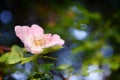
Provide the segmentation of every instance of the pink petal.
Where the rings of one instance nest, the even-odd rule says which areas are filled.
[[[38,54],[42,52],[44,50],[40,47],[34,47],[36,46],[30,48],[30,52],[34,54]]]
[[[31,29],[30,29],[32,34],[36,37],[39,37],[44,34],[44,30],[42,29],[43,28],[35,24],[34,23],[31,27]]]
[[[15,32],[18,38],[19,37],[24,43],[24,39],[25,40],[28,35],[29,37],[30,31],[30,27],[26,26],[21,27],[23,26],[15,26]]]
[[[30,31],[30,27],[26,26],[15,26],[15,32],[18,38],[19,36],[20,39],[23,43],[26,48],[33,46],[31,41],[32,37],[32,35]]]
[[[56,44],[62,46],[64,44],[64,40],[60,38],[60,36],[56,34],[55,33],[52,37],[52,42],[56,42]]]
[[[66,42],[62,39],[60,39],[57,44],[61,46]]]
[[[61,47],[64,43],[64,40],[61,39],[59,35],[55,34],[52,36],[51,34],[47,34],[45,35],[45,39],[46,43],[45,46],[41,46],[44,48],[51,47],[55,45],[60,45]]]
[[[48,44],[49,44],[50,40],[51,42],[52,35],[50,34],[46,34],[44,35],[45,43]]]

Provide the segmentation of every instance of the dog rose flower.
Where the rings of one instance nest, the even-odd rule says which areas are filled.
[[[39,26],[35,24],[34,23],[31,27],[27,26],[15,26],[15,32],[17,37],[19,37],[19,38],[23,43],[26,49],[30,52],[34,54],[42,53],[41,52],[45,49],[43,48],[47,48],[57,45],[62,46],[64,44],[64,40],[60,38],[60,36],[56,34],[51,35],[53,34],[44,34],[44,30]]]

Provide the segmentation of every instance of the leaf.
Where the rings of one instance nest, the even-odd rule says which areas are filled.
[[[22,48],[18,47],[20,46],[15,45],[13,46],[12,47],[12,53],[17,53],[22,57],[23,57]]]
[[[22,64],[26,63],[37,58],[39,55],[40,54],[38,54],[34,55],[30,56],[32,57],[22,58],[21,63]]]
[[[15,45],[13,47],[12,45],[12,50],[8,58],[6,63],[9,64],[14,64],[20,61],[21,61],[22,57],[23,57],[22,48],[19,47]]]
[[[115,70],[119,69],[120,65],[119,62],[115,61],[111,61],[109,65],[111,69]]]
[[[84,76],[89,76],[89,73],[83,71],[82,74]]]
[[[30,58],[22,58],[21,63],[22,64],[24,64],[32,60],[31,56]]]
[[[8,58],[6,63],[9,64],[14,64],[20,61],[21,59],[21,58],[18,54],[12,53],[11,52]]]
[[[51,52],[56,51],[64,47],[57,45],[55,45],[55,46],[47,48],[45,48],[43,52],[40,54],[45,54]]]
[[[20,61],[21,59],[21,58],[18,54],[9,52],[8,53],[4,53],[6,54],[0,57],[0,62],[2,62],[8,64],[14,64]]]
[[[1,62],[6,62],[10,54],[10,52],[9,52],[7,53],[6,53],[0,57],[0,62],[3,63]]]
[[[0,62],[2,62],[8,64],[14,64],[20,61],[21,61],[21,60],[23,56],[21,51],[22,49],[20,47],[16,46],[12,46],[12,50],[13,51],[6,53],[0,57]]]
[[[72,53],[74,53],[74,54],[84,50],[85,48],[82,46],[80,46],[72,49]]]
[[[95,72],[99,73],[104,71],[99,69],[98,70],[94,70],[88,73],[97,73]]]
[[[86,71],[88,71],[88,65],[84,64],[82,67],[82,68],[81,72],[83,76],[88,76],[90,74]]]
[[[51,63],[47,63],[49,64],[44,64],[39,66],[40,70],[45,72],[49,72],[48,71],[53,69],[53,64]]]
[[[56,68],[59,70],[64,70],[70,67],[72,65],[68,64],[63,64],[58,67]]]
[[[42,56],[42,58],[51,59],[52,60],[56,60],[56,58],[47,56]]]

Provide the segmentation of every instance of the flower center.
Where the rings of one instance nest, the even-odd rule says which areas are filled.
[[[43,39],[38,39],[34,38],[33,43],[33,44],[37,46],[41,46],[45,45],[45,40]]]

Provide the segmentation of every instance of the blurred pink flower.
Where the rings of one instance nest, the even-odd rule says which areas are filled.
[[[44,30],[39,26],[35,24],[34,23],[31,27],[27,26],[15,26],[15,32],[18,38],[19,36],[20,39],[23,43],[26,49],[30,52],[34,54],[36,54],[41,53],[44,49],[45,48],[51,47],[57,45],[62,46],[64,44],[64,40],[60,38],[60,36],[56,34],[52,35],[53,34],[44,34]]]

